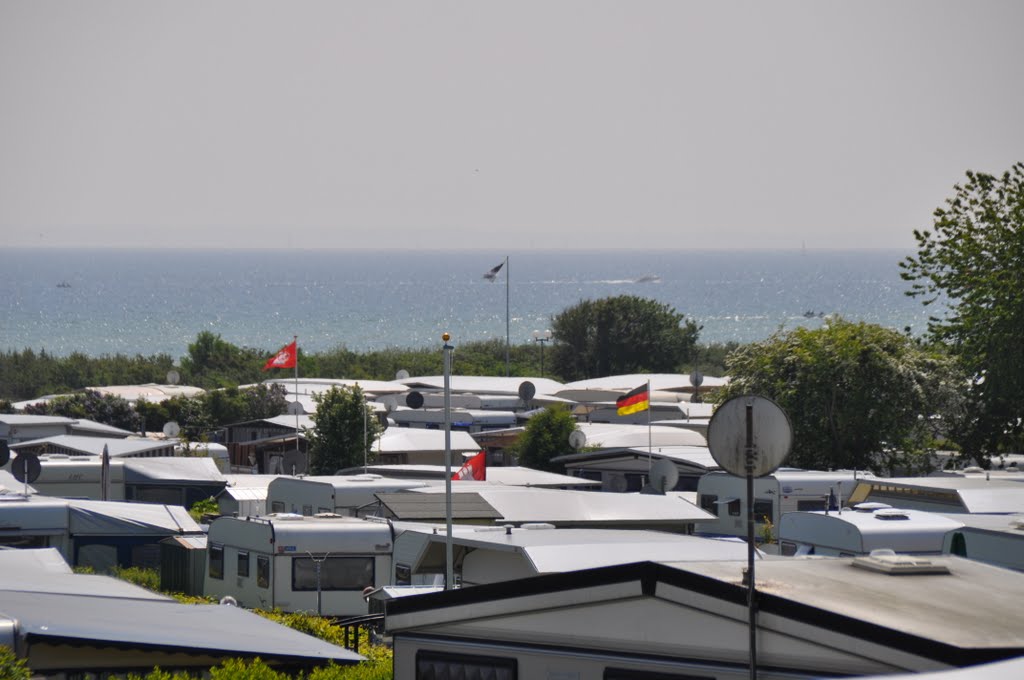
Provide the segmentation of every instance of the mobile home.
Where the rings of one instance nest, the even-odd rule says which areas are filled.
[[[1024,515],[1005,515],[961,514],[951,516],[962,522],[961,526],[949,532],[944,538],[942,552],[957,555],[1013,570],[1024,571]]]
[[[267,489],[266,505],[272,514],[290,513],[308,516],[324,513],[331,513],[344,516],[357,516],[374,513],[370,507],[377,503],[376,493],[393,492],[428,486],[426,482],[420,480],[392,479],[373,474],[345,476],[279,477],[269,482]]]
[[[887,478],[858,480],[858,484],[850,495],[850,503],[879,502],[902,508],[947,513],[992,514],[1003,514],[1024,512],[1024,483],[1014,478],[1003,477],[987,479],[979,477],[924,477],[920,478]]]
[[[367,613],[367,604],[363,598],[363,589],[387,585],[391,574],[392,533],[388,523],[330,515],[306,517],[292,514],[272,514],[262,518],[219,517],[211,523],[208,536],[204,594],[217,598],[232,596],[244,607],[267,609],[277,608],[289,612],[318,612],[318,593],[320,597],[319,612],[327,616],[355,616]]]
[[[858,481],[868,475],[852,471],[825,472],[783,468],[770,475],[754,479],[754,513],[758,531],[765,526],[766,519],[772,524],[778,524],[781,516],[786,512],[825,510],[831,493],[841,502],[844,494],[853,490]],[[746,536],[747,517],[746,478],[735,476],[725,472],[710,472],[702,477],[698,484],[698,506],[716,516],[718,520],[701,523],[701,533],[742,536]]]
[[[778,525],[778,537],[781,555],[818,555],[849,556],[867,554],[876,549],[890,549],[903,554],[941,554],[944,539],[948,533],[963,526],[962,522],[943,515],[928,512],[890,508],[867,508],[834,512],[789,512],[782,515]]]

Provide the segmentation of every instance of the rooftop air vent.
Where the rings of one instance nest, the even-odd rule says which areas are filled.
[[[554,524],[548,523],[544,523],[537,522],[533,523],[525,523],[520,526],[521,529],[526,530],[547,530],[556,528]]]
[[[866,512],[868,513],[878,511],[876,510],[891,508],[892,506],[888,504],[879,502],[865,502],[854,505],[854,509],[858,512]]]
[[[273,519],[277,521],[299,521],[303,520],[303,515],[298,514],[294,513],[271,513],[268,517]]]
[[[874,511],[873,515],[876,519],[889,521],[896,520],[909,520],[910,518],[906,511],[895,508],[882,508]]]
[[[962,472],[971,474],[980,473],[984,472],[983,468],[976,466],[968,466],[963,469]]]
[[[317,518],[327,519],[340,518],[343,516],[337,513],[329,512],[323,512],[321,513],[317,513],[313,516]]]
[[[916,556],[897,554],[892,549],[879,549],[871,551],[870,555],[855,557],[853,561],[853,566],[892,575],[950,574],[949,568],[946,564],[933,561],[929,559]]]

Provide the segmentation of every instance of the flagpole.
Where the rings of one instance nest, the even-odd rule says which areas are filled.
[[[651,401],[651,383],[649,378],[647,384],[647,397],[648,401],[647,408],[647,414],[648,436],[649,444],[648,467],[648,481],[650,481],[650,474],[652,466],[652,451],[653,447],[652,442],[651,417],[651,410],[652,406]]]
[[[293,335],[293,341],[295,345],[295,366],[294,370],[295,384],[295,397],[296,405],[298,402],[299,393],[298,378],[298,356],[297,335]],[[296,426],[295,424],[296,435],[295,442],[297,455],[300,451],[299,442],[299,408],[294,408]],[[310,473],[308,458],[306,473]]]
[[[509,255],[505,259],[506,281],[506,368],[506,377],[510,377],[510,274]]]

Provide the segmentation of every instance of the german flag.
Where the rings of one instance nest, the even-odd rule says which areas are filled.
[[[649,409],[649,397],[648,384],[644,384],[632,390],[616,400],[617,412],[618,415],[627,415],[643,411]]]

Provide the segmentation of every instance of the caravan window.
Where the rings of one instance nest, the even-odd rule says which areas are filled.
[[[375,584],[374,571],[374,557],[330,557],[320,562],[320,587],[321,591],[336,590],[359,590]],[[317,591],[317,565],[311,557],[294,557],[292,561],[292,590],[297,591]]]
[[[771,500],[755,499],[753,508],[754,512],[754,521],[757,523],[774,522],[773,511],[773,503]]]
[[[270,580],[270,560],[268,556],[261,556],[263,555],[257,557],[257,573],[256,577],[257,581],[257,586],[261,588],[268,588]]]
[[[815,499],[797,500],[797,510],[802,512],[807,511],[822,511],[826,509],[826,498],[819,498]]]
[[[727,503],[727,507],[729,516],[739,516],[741,509],[740,499],[732,499]]]
[[[718,496],[711,494],[701,494],[699,498],[699,505],[701,509],[714,515],[718,516],[718,505],[717,507]]]
[[[237,560],[237,577],[249,577],[250,571],[250,557],[248,551],[238,551]]]
[[[282,501],[271,501],[271,513],[285,513],[285,503]]]
[[[466,678],[486,678],[494,680],[514,680],[518,677],[517,660],[513,658],[494,657],[456,653],[421,650],[416,653],[416,667],[415,676],[416,680],[454,680]]]
[[[224,545],[210,544],[208,553],[209,577],[213,579],[223,579],[224,575],[223,571],[224,567]]]

